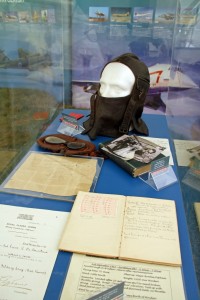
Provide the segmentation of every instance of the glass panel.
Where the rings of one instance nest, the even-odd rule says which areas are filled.
[[[165,113],[167,95],[163,93],[161,99],[161,91],[167,91],[169,80],[174,27],[177,8],[177,2],[173,0],[166,1],[146,0],[134,0],[136,1],[124,0],[122,5],[122,2],[118,0],[109,1],[84,0],[86,1],[76,0],[74,3],[72,13],[72,62],[72,102],[75,107],[82,108],[90,108],[90,95],[97,89],[101,71],[105,64],[112,59],[124,53],[131,52],[137,55],[149,68],[151,76],[151,88],[145,104],[147,113]]]
[[[1,135],[0,154],[0,180],[4,179],[10,170],[28,150],[37,137],[42,132],[57,113],[59,109],[63,107],[64,95],[63,85],[64,81],[63,56],[63,35],[62,10],[61,1],[56,0],[36,1],[1,1],[0,6],[0,113],[0,131]],[[65,11],[69,8],[65,5]]]
[[[200,237],[198,224],[194,206],[195,202],[200,202],[200,113],[200,95],[199,91],[200,55],[200,44],[199,35],[200,31],[199,14],[200,1],[188,1],[180,0],[178,12],[175,26],[174,41],[172,57],[171,74],[169,92],[166,112],[169,126],[174,143],[177,157],[178,169],[185,209],[188,225],[198,281],[200,285],[200,254],[199,250],[200,244]]]
[[[135,54],[148,66],[150,73],[150,87],[144,109],[145,113],[166,115],[177,156],[178,171],[182,190],[184,203],[198,280],[200,284],[200,237],[196,212],[198,205],[193,206],[196,202],[200,202],[199,187],[200,133],[199,85],[200,61],[200,23],[199,0],[170,0],[166,1],[148,0],[68,0],[25,0],[7,1],[1,0],[0,6],[0,183],[4,180],[54,118],[63,107],[90,108],[90,97],[98,87],[101,71],[107,62],[124,53],[131,52]]]

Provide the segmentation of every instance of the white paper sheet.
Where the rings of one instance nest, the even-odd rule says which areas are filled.
[[[190,160],[194,155],[194,153],[193,152],[189,152],[188,149],[191,149],[200,145],[200,141],[188,140],[179,140],[175,139],[174,142],[176,152],[177,160],[179,166],[189,166],[190,162]]]
[[[96,173],[97,161],[96,159],[89,159],[86,157],[68,157],[52,154],[34,152],[30,152],[20,166],[19,165],[14,173],[5,184],[5,189],[14,189],[24,191],[25,193],[28,191],[63,197],[76,195],[79,190],[89,191],[92,185]]]
[[[126,300],[133,300],[131,299],[140,300],[185,300],[184,289],[182,280],[181,267],[174,267],[151,264],[147,264],[120,260],[80,255],[81,254],[73,254],[66,280],[62,291],[61,300],[84,300],[96,294],[97,292],[115,285],[120,282],[125,282],[124,294]]]
[[[25,299],[32,300],[38,300],[43,299],[58,252],[58,243],[62,234],[69,213],[54,211],[11,206],[5,205],[0,205],[0,291],[0,299],[9,300],[21,300]]]

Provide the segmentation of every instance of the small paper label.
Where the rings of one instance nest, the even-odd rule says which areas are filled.
[[[79,128],[78,127],[77,119],[75,117],[67,115],[63,115],[63,120],[62,120],[66,125],[75,129]]]
[[[161,172],[166,170],[166,169],[169,165],[169,159],[170,157],[168,156],[166,157],[164,157],[162,158],[151,162],[151,168],[150,172],[152,173],[157,172]]]

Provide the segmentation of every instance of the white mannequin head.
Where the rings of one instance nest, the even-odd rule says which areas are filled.
[[[124,97],[130,95],[134,84],[135,82],[135,77],[133,73],[130,68],[122,63],[118,62],[112,62],[105,66],[105,67],[101,75],[100,82],[100,95],[104,97],[115,98],[120,97]]]

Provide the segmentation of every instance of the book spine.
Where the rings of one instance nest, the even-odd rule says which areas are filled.
[[[113,161],[117,164],[122,168],[127,171],[130,175],[134,177],[134,172],[135,168],[130,164],[129,163],[129,162],[122,159],[117,156],[114,155],[107,151],[103,149],[104,145],[100,144],[99,147],[100,150]]]

